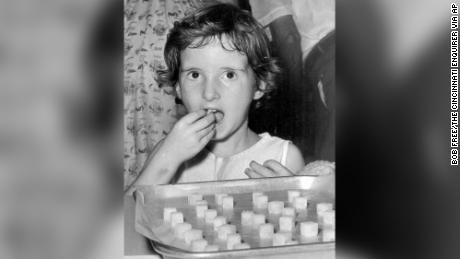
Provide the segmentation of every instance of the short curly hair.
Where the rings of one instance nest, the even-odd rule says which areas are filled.
[[[181,63],[180,56],[181,51],[187,48],[198,48],[206,45],[215,39],[219,40],[225,49],[242,52],[247,56],[249,65],[255,73],[257,86],[258,88],[260,80],[264,81],[267,86],[263,89],[257,89],[267,93],[271,91],[275,88],[275,77],[281,71],[275,60],[271,55],[269,41],[261,25],[246,11],[242,10],[235,6],[228,4],[215,4],[197,10],[188,16],[184,17],[180,22],[175,22],[173,27],[168,35],[164,53],[167,69],[158,71],[158,79],[160,83],[167,84],[174,86],[177,82],[179,78],[179,72]],[[224,46],[222,42],[223,35],[230,40],[230,46]]]

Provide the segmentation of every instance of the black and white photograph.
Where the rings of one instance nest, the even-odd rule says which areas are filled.
[[[335,254],[335,139],[335,1],[323,0],[295,1],[193,1],[152,0],[148,1],[127,1],[125,8],[124,118],[125,176],[125,225],[125,254],[154,254],[161,258],[286,258],[312,257],[319,258],[333,258]]]
[[[0,11],[0,259],[225,259],[306,259],[460,258],[460,198],[458,159],[458,93],[459,0],[384,0],[380,1],[332,0],[20,0],[1,3]]]

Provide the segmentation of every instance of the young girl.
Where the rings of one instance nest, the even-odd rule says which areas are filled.
[[[179,120],[165,139],[157,144],[144,170],[134,184],[158,184],[174,182],[190,182],[248,178],[247,167],[256,167],[268,160],[275,160],[294,172],[299,171],[304,165],[303,159],[297,147],[290,142],[265,133],[258,135],[248,128],[248,114],[251,103],[274,88],[274,76],[279,70],[270,55],[267,38],[259,24],[247,13],[231,5],[219,4],[198,10],[175,25],[168,36],[165,51],[165,58],[168,70],[160,74],[160,78],[174,86],[178,96],[183,102],[189,113]]]

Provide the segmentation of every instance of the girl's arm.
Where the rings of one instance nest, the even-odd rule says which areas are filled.
[[[146,163],[146,165],[139,176],[134,183],[134,185],[152,185],[165,184],[169,182],[172,178],[180,166],[180,162],[175,159],[173,154],[172,154],[166,149],[162,148],[164,142],[163,138],[154,148],[152,153]]]
[[[300,151],[293,143],[289,143],[286,160],[286,164],[284,166],[279,162],[275,160],[269,160],[265,161],[262,165],[254,161],[249,164],[250,167],[245,170],[245,174],[252,178],[268,177],[287,176],[291,176],[295,175],[294,172],[300,171],[304,166],[304,161]]]
[[[136,185],[155,185],[167,183],[171,180],[179,168],[181,164],[190,159],[200,152],[212,138],[215,132],[215,117],[213,113],[208,114],[203,109],[187,114],[176,123],[167,137],[158,143],[155,147],[150,157],[140,175],[126,193],[130,194],[133,192]]]
[[[301,152],[298,147],[291,143],[290,142],[287,154],[286,164],[285,166],[292,172],[297,172],[301,170],[305,165],[305,163],[302,155]]]

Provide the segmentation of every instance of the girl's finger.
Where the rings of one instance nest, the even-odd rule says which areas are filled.
[[[250,178],[259,178],[264,177],[260,175],[256,173],[256,172],[249,168],[248,168],[246,169],[245,169],[244,173]]]
[[[268,168],[277,173],[278,176],[290,176],[294,175],[294,173],[277,161],[272,159],[264,162],[263,166]]]
[[[215,124],[209,124],[207,127],[201,130],[196,133],[198,136],[200,140],[207,136],[215,130]]]
[[[254,161],[253,160],[250,164],[251,169],[255,171],[258,174],[264,177],[273,177],[278,175],[273,171],[272,170],[261,165]]]
[[[214,136],[215,132],[215,127],[213,124],[210,128],[209,126],[209,131],[200,139],[200,143],[202,146],[203,147],[207,145]]]
[[[197,120],[190,125],[191,129],[196,132],[204,129],[213,124],[215,124],[215,115],[212,113],[208,113],[210,114],[207,114],[201,118]]]
[[[206,115],[206,111],[204,109],[200,109],[200,110],[195,111],[188,114],[183,117],[182,120],[187,124],[191,124],[200,119]]]

